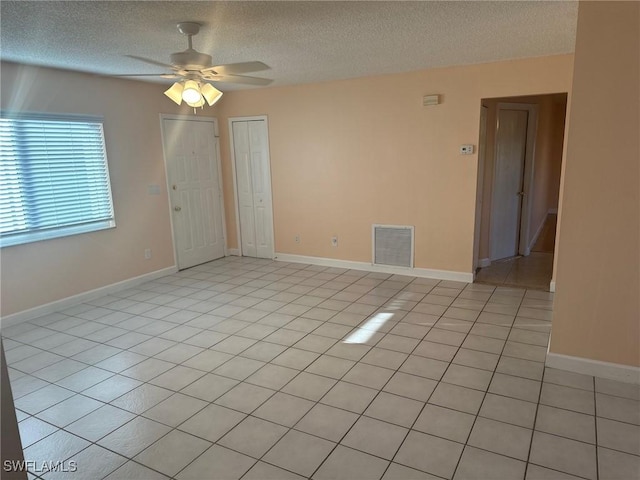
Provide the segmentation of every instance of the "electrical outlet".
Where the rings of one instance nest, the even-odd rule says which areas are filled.
[[[337,236],[333,236],[331,239],[331,244],[333,247],[337,247],[338,245],[338,238]]]
[[[470,144],[468,145],[461,145],[460,148],[460,154],[463,155],[470,155],[474,153],[474,145]]]
[[[296,244],[300,244],[301,243],[301,239],[299,234],[296,234],[295,237],[295,242]]]
[[[144,250],[144,258],[147,259],[147,260],[152,258],[152,250],[149,248],[148,248]]]

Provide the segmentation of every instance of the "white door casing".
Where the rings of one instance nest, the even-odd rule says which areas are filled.
[[[251,168],[251,152],[249,140],[249,133],[248,122],[234,122],[232,125],[232,132],[233,148],[235,160],[236,182],[236,191],[238,206],[240,236],[238,241],[240,245],[241,254],[246,256],[257,257],[257,250],[255,238],[255,223],[253,190]]]
[[[476,210],[474,228],[473,272],[474,277],[479,264],[480,236],[481,232],[483,199],[484,180],[485,168],[487,117],[488,107],[481,105],[480,116],[480,127],[478,147],[478,160],[476,194]]]
[[[240,254],[260,258],[274,258],[273,218],[267,119],[263,117],[246,117],[229,119],[232,148],[232,161],[234,170]]]
[[[178,268],[183,269],[223,257],[225,253],[225,240],[218,140],[215,135],[213,119],[180,118],[164,116],[162,120],[163,139],[176,259]]]
[[[524,110],[498,109],[498,125],[496,135],[496,150],[491,215],[491,260],[496,260],[517,255],[519,251],[520,227],[524,192],[524,177],[527,136],[528,112]]]

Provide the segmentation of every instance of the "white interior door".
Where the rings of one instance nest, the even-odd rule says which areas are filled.
[[[273,222],[268,135],[266,119],[255,120],[231,120],[231,133],[233,142],[241,251],[242,255],[263,258],[274,258]]]
[[[224,256],[225,243],[223,225],[222,193],[220,185],[219,150],[218,140],[215,136],[214,124],[210,121],[165,119],[163,121],[163,135],[165,156],[167,163],[169,190],[173,219],[174,238],[176,246],[178,268],[182,269],[210,261]]]
[[[495,160],[491,215],[491,261],[514,256],[518,254],[524,183],[525,159],[527,142],[528,110],[518,110],[498,109],[498,126],[496,136],[496,155]]]

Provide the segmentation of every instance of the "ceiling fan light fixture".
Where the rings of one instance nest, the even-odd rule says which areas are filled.
[[[203,107],[205,103],[205,101],[203,97],[201,96],[198,102],[186,102],[188,106],[195,108]]]
[[[223,93],[208,83],[206,83],[202,86],[201,91],[202,95],[207,102],[209,106],[212,106],[222,97]]]
[[[120,75],[116,76],[156,76],[167,79],[178,79],[174,84],[163,93],[179,106],[184,102],[192,108],[202,107],[206,104],[212,106],[219,101],[223,93],[207,82],[229,82],[260,86],[265,86],[271,84],[272,80],[242,75],[251,72],[267,70],[270,66],[258,61],[252,61],[221,65],[213,65],[212,56],[193,49],[192,37],[200,32],[201,24],[194,22],[181,22],[177,26],[179,32],[187,37],[188,48],[184,51],[172,53],[170,57],[170,64],[147,58],[131,55],[126,56],[159,67],[163,67],[166,73],[151,74],[147,73]]]
[[[175,82],[169,89],[164,92],[164,94],[178,105],[182,104],[182,99],[183,99],[182,95],[184,87],[181,82]]]
[[[191,106],[194,106],[191,104],[200,104],[203,100],[199,84],[193,80],[186,80],[184,83],[184,88],[182,92],[182,98],[185,102]]]

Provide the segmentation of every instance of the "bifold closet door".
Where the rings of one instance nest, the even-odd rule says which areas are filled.
[[[268,136],[266,120],[252,120],[232,121],[232,131],[236,178],[236,184],[242,255],[263,258],[274,258],[273,223]]]

